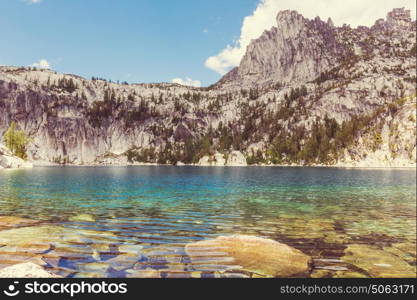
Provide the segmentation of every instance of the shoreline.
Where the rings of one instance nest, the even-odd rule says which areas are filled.
[[[98,167],[174,167],[191,167],[214,168],[238,168],[247,167],[284,168],[322,168],[345,169],[390,170],[417,170],[417,164],[405,166],[380,166],[371,166],[355,165],[339,163],[335,165],[317,165],[277,164],[259,164],[255,165],[239,164],[224,165],[210,164],[190,164],[178,163],[177,165],[152,163],[99,163],[77,164],[59,164],[43,161],[27,161],[24,166],[15,168],[0,168],[0,171],[5,170],[5,171],[22,170],[29,170],[34,168],[51,167],[91,167],[89,168]]]
[[[55,164],[39,164],[33,163],[33,168],[52,167],[87,167],[91,168],[98,167],[161,167],[191,167],[214,168],[240,168],[247,167],[251,168],[255,167],[278,168],[322,168],[345,169],[373,169],[382,170],[386,169],[405,170],[417,170],[417,165],[413,166],[353,166],[345,165],[347,166],[339,165],[209,165],[187,164],[174,165],[168,164],[146,163],[119,164],[84,164],[80,165],[72,164],[63,165]],[[17,170],[15,169],[7,169],[10,170]]]

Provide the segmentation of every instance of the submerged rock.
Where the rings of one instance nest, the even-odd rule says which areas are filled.
[[[51,245],[47,242],[43,243],[37,243],[33,242],[35,243],[19,243],[8,245],[5,246],[0,248],[0,255],[4,255],[6,253],[24,253],[37,254],[41,254],[47,252],[51,249]]]
[[[22,263],[27,262],[36,257],[32,254],[19,252],[15,252],[9,253],[5,252],[1,253],[0,251],[0,268],[8,267],[9,266]]]
[[[104,278],[104,276],[109,268],[109,266],[107,263],[95,262],[91,262],[93,263],[80,264],[76,266],[78,267],[78,271],[86,273],[96,273],[101,274]]]
[[[61,226],[47,225],[41,226],[37,226],[17,228],[0,231],[0,245],[4,245],[0,249],[0,265],[8,265],[25,261],[29,257],[39,254],[44,254],[54,262],[58,262],[60,257],[76,256],[83,255],[93,255],[97,244],[109,244],[114,236],[112,232],[105,232],[89,230],[75,230],[71,228],[66,228]],[[12,255],[22,254],[22,258],[17,261],[14,259],[12,263],[8,262],[9,260],[4,257]],[[84,249],[72,247],[73,244],[79,245],[81,244],[85,245],[94,242],[93,246]],[[77,253],[82,250],[82,254]]]
[[[384,251],[386,251],[397,256],[398,256],[407,262],[413,265],[417,264],[416,263],[416,244],[414,243],[408,242],[405,242],[401,243],[395,243],[390,246],[392,247],[384,247]]]
[[[310,275],[311,278],[368,278],[368,276],[358,272],[347,270],[340,270],[338,271],[326,269],[314,269]]]
[[[136,263],[146,260],[146,257],[140,253],[132,254],[134,253],[124,253],[122,254],[114,257],[105,261],[113,269],[117,271],[120,271],[128,269],[132,269]]]
[[[159,271],[151,269],[137,270],[132,269],[126,271],[126,277],[129,278],[161,278],[161,275]]]
[[[410,278],[408,277],[416,278],[416,269],[412,266],[400,258],[390,253],[381,250],[375,247],[366,245],[352,244],[345,249],[345,255],[341,259],[346,262],[356,266],[365,271],[373,277],[380,278],[399,278],[403,277]]]
[[[98,252],[108,252],[112,251],[110,249],[110,245],[107,243],[94,243],[96,244],[92,244],[91,243],[90,248]]]
[[[24,218],[17,217],[13,216],[0,216],[0,229],[5,229],[18,227],[22,227],[35,225],[41,223],[41,221]]]
[[[96,220],[93,215],[87,214],[78,214],[80,215],[73,216],[69,218],[69,221],[76,222],[95,222]]]
[[[229,257],[234,258],[232,262],[222,260],[222,264],[232,264],[240,266],[245,270],[255,273],[272,277],[286,277],[293,276],[310,271],[311,258],[298,250],[281,243],[268,239],[253,236],[235,235],[233,236],[222,236],[212,240],[200,241],[186,245],[186,253],[190,256],[193,263],[201,262],[201,259],[205,257],[212,257],[212,263],[216,263],[215,258],[220,258]]]
[[[104,274],[91,272],[77,272],[79,273],[71,274],[72,279],[73,278],[78,278],[82,279],[91,278],[103,278],[107,276],[107,273]]]
[[[0,278],[59,278],[59,276],[50,273],[45,270],[40,266],[30,262],[28,262],[7,267],[0,270]]]
[[[59,226],[46,225],[42,226],[38,226],[17,228],[0,231],[0,244],[11,245],[19,245],[36,243],[39,244],[49,243],[49,242],[57,239],[61,235],[65,232],[65,228]]]
[[[330,270],[320,269],[314,269],[310,275],[311,278],[330,278],[332,276],[332,272]]]
[[[368,277],[358,272],[346,271],[338,271],[331,277],[336,278],[366,278]]]
[[[123,245],[118,245],[118,248],[119,252],[124,253],[135,255],[141,255],[141,251],[143,250],[143,246],[139,245],[127,244],[121,244]]]

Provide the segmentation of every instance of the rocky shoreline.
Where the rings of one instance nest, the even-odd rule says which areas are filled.
[[[162,166],[191,167],[226,167],[231,168],[238,167],[258,167],[295,168],[303,168],[308,167],[315,168],[319,168],[362,169],[416,169],[417,164],[391,165],[372,165],[350,164],[339,163],[335,165],[330,165],[318,164],[312,165],[282,164],[278,164],[272,165],[263,164],[247,165],[249,164],[234,165],[202,164],[189,164],[179,163],[176,165],[165,164],[151,163],[101,163],[79,164],[69,164],[63,165],[51,163],[44,163],[38,164],[37,162],[33,162],[33,167],[78,167],[124,167],[155,166],[153,167]]]
[[[416,169],[417,163],[404,162],[396,163],[377,163],[373,164],[363,163],[354,163],[350,162],[348,163],[340,162],[334,165],[318,164],[307,165],[295,164],[257,164],[249,165],[246,163],[221,164],[214,162],[210,163],[206,157],[202,163],[194,164],[187,164],[179,162],[175,165],[168,164],[148,163],[141,163],[137,162],[131,163],[127,162],[111,161],[100,162],[84,164],[66,164],[64,165],[50,162],[28,161],[24,161],[16,157],[3,155],[0,151],[0,170],[4,169],[8,170],[23,169],[29,169],[39,167],[120,167],[149,166],[155,166],[198,167],[278,167],[305,168],[305,167],[318,168],[365,169]]]
[[[0,278],[51,278],[66,277],[71,274],[67,272],[53,273],[62,265],[60,261],[61,257],[77,255],[64,243],[73,242],[80,244],[84,243],[93,236],[100,236],[100,239],[115,238],[111,232],[107,233],[90,230],[79,230],[75,231],[61,226],[35,220],[11,216],[0,216]],[[223,262],[230,269],[242,269],[261,277],[282,277],[310,273],[312,258],[298,250],[281,243],[260,237],[237,235],[221,236],[215,239],[185,244],[185,251],[189,256],[192,262],[198,262],[213,254],[221,247],[222,251],[229,259]],[[142,245],[124,244],[113,246],[103,243],[91,245],[92,251],[91,262],[79,266],[79,278],[90,272],[105,271],[110,268],[124,273],[127,277],[142,278],[161,278],[160,272],[152,267],[152,259],[144,252]],[[70,216],[69,222],[78,222],[91,223],[96,221],[94,216],[87,214]]]
[[[155,250],[146,250],[143,245],[131,243],[111,243],[117,237],[111,232],[80,229],[76,230],[52,223],[11,216],[0,216],[0,278],[50,278],[69,277],[84,278],[93,276],[104,277],[117,273],[121,276],[131,278],[169,278],[173,277],[202,278],[204,271],[185,272],[193,265],[208,268],[215,278],[241,278],[336,277],[341,278],[364,277],[390,278],[395,277],[415,277],[415,247],[409,243],[393,243],[382,248],[353,242],[343,246],[338,261],[352,266],[352,271],[345,268],[321,268],[321,259],[313,258],[311,253],[304,253],[302,247],[298,249],[273,239],[260,236],[232,234],[187,243],[182,248],[183,258],[176,257],[166,253],[164,257],[167,266],[158,258],[153,257],[161,251]],[[96,222],[95,216],[87,214],[71,216],[68,221],[91,224]],[[79,254],[76,248],[70,248],[71,243],[87,246]],[[88,252],[90,256],[81,263],[74,263]],[[324,233],[328,236],[332,233],[330,229]],[[214,266],[222,267],[218,270],[213,272]],[[67,261],[74,261],[69,266]]]
[[[64,167],[68,168],[77,167],[86,167],[90,168],[99,167],[116,167],[120,168],[129,167],[190,167],[217,168],[253,168],[257,167],[274,168],[320,168],[341,169],[364,170],[411,170],[416,169],[416,165],[406,166],[366,166],[344,165],[335,165],[331,166],[325,165],[312,165],[308,166],[298,165],[237,165],[231,166],[227,165],[223,166],[213,165],[182,164],[175,165],[163,164],[140,163],[128,164],[85,164],[81,165],[75,164],[71,165],[45,164],[38,165],[36,164],[26,163],[26,167],[20,167],[6,168],[0,167],[0,171],[9,171],[26,169],[27,170],[39,168],[44,167]]]
[[[397,159],[392,161],[371,159],[359,161],[340,161],[333,165],[327,164],[315,164],[305,165],[293,163],[291,164],[248,164],[244,155],[239,151],[233,151],[227,155],[218,152],[211,156],[204,156],[197,164],[189,164],[181,162],[177,162],[175,166],[212,167],[299,167],[336,168],[369,169],[415,169],[417,164],[409,161]],[[171,164],[147,163],[139,162],[129,162],[126,156],[121,155],[119,156],[114,155],[106,158],[100,159],[92,163],[76,164],[65,164],[65,166],[84,167],[100,167],[104,166],[113,167],[148,166],[174,166]],[[64,166],[60,164],[44,161],[33,161],[31,165],[35,167],[56,166]]]

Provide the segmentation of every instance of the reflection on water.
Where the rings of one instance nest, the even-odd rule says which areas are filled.
[[[174,277],[235,276],[252,276],[243,270],[235,270],[221,261],[221,256],[203,264],[191,262],[184,249],[184,245],[190,242],[236,233],[266,237],[288,244],[313,257],[314,261],[312,276],[376,276],[368,273],[366,264],[353,265],[345,253],[349,245],[365,245],[397,258],[415,268],[416,220],[416,176],[414,170],[355,170],[316,168],[210,168],[167,167],[74,168],[38,168],[27,170],[0,172],[0,216],[15,216],[44,221],[41,225],[31,229],[15,228],[14,237],[5,237],[0,233],[0,244],[11,245],[0,248],[0,267],[11,264],[20,259],[13,259],[11,253],[34,256],[49,262],[46,267],[63,276],[106,276],[125,277],[140,271],[144,274]],[[352,252],[362,257],[369,248],[354,248]],[[95,222],[73,217],[87,213]]]

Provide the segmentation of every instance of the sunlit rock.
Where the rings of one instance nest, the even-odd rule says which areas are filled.
[[[123,245],[118,245],[118,248],[119,252],[129,254],[136,255],[140,255],[142,250],[143,250],[143,246],[139,245],[127,244],[121,244]]]
[[[33,263],[29,262],[30,263],[25,263],[19,264],[4,268],[0,270],[0,278],[58,278],[59,276],[53,274],[48,272],[41,267]]]
[[[396,243],[391,245],[391,247],[384,247],[384,249],[383,250],[399,257],[405,261],[413,265],[417,264],[416,263],[416,245],[410,242],[405,242],[401,243]]]
[[[346,271],[338,271],[331,277],[334,278],[367,278],[369,277],[363,274],[358,272]]]
[[[0,231],[0,244],[15,245],[19,245],[36,243],[41,244],[50,242],[58,239],[65,231],[64,227],[49,225],[40,226],[24,227]]]
[[[245,270],[252,272],[274,277],[284,277],[293,276],[310,271],[311,258],[298,250],[281,243],[268,239],[251,236],[235,235],[233,236],[222,236],[215,239],[191,243],[186,246],[186,253],[190,256],[193,263],[198,261],[202,258],[209,256],[211,252],[219,252],[224,254],[216,257],[229,257],[233,258],[233,262],[222,262],[222,264],[231,264],[240,266]],[[216,264],[215,256],[211,264]]]
[[[346,247],[345,254],[341,259],[344,261],[364,270],[373,277],[380,278],[387,278],[416,277],[416,271],[415,266],[412,266],[400,258],[390,253],[381,250],[375,247],[366,245],[353,244]]]
[[[12,216],[0,216],[0,229],[4,229],[20,227],[31,226],[41,223],[43,221],[29,219]]]
[[[78,269],[77,271],[79,271],[85,273],[98,273],[102,275],[104,278],[104,276],[109,268],[109,264],[101,262],[91,262],[93,263],[79,264],[77,265]]]
[[[221,153],[217,152],[214,155],[206,156],[203,157],[199,160],[198,165],[203,166],[224,166],[226,163],[225,155]]]
[[[69,221],[76,222],[95,222],[96,220],[93,215],[87,214],[78,214],[80,215],[73,216],[69,218]]]
[[[1,144],[0,145],[0,169],[9,169],[28,168],[32,168],[33,164],[18,157],[12,154],[12,152],[7,148]]]
[[[159,271],[151,269],[137,270],[131,269],[126,271],[126,277],[129,278],[161,278],[161,275]]]
[[[227,157],[227,161],[226,165],[229,166],[246,166],[247,164],[246,157],[239,151],[232,151]]]

